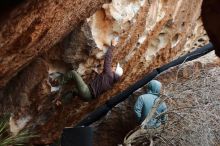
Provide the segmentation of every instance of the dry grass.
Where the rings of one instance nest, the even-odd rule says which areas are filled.
[[[125,145],[132,145],[136,146],[140,145],[181,146],[218,146],[220,143],[220,83],[220,68],[218,67],[212,69],[208,71],[204,69],[201,70],[199,76],[194,70],[194,68],[191,68],[192,72],[187,78],[181,77],[180,73],[182,68],[182,64],[177,71],[176,76],[173,82],[166,84],[164,90],[164,94],[167,95],[166,102],[168,105],[169,109],[167,113],[169,118],[168,123],[161,129],[153,130],[144,130],[139,127],[133,131],[133,136],[131,133],[124,141]]]
[[[29,139],[30,139],[37,136],[38,135],[33,135],[35,134],[28,132],[30,131],[24,130],[20,131],[17,135],[12,135],[12,133],[10,133],[9,126],[9,119],[10,115],[1,115],[0,118],[0,146],[19,146],[26,145]]]

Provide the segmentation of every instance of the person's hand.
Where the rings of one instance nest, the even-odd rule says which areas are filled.
[[[111,44],[111,46],[116,46],[118,42],[117,43],[116,39],[112,39]]]
[[[62,105],[61,99],[60,96],[58,97],[56,97],[52,102],[58,106]]]

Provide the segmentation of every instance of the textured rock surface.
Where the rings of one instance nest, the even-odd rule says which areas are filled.
[[[37,56],[42,53],[49,50],[53,45],[61,39],[77,25],[81,21],[88,17],[96,11],[102,4],[108,2],[104,0],[90,1],[86,1],[76,0],[77,1],[68,0],[70,1],[56,0],[57,1],[49,0],[42,1],[36,0],[33,1],[27,1],[23,2],[20,6],[11,11],[7,18],[1,22],[0,29],[0,62],[1,60],[0,69],[0,87],[3,87],[16,73],[19,70],[25,65],[26,65]]]
[[[180,109],[177,113],[186,118],[180,118],[171,113],[169,115],[168,129],[162,132],[162,136],[167,139],[168,144],[173,145],[205,145],[213,146],[219,143],[219,128],[218,124],[220,121],[219,117],[220,103],[220,87],[219,89],[220,82],[219,78],[215,78],[220,75],[220,60],[214,56],[214,52],[211,53],[194,61],[186,63],[177,67],[173,67],[156,78],[161,81],[163,85],[163,91],[172,96],[165,101],[168,105],[168,110],[172,111],[172,109]],[[101,145],[109,146],[121,144],[126,134],[137,126],[134,115],[133,107],[138,96],[144,93],[146,89],[144,88],[136,92],[125,101],[116,106],[108,115],[96,124],[92,124],[95,128],[95,138],[94,145],[97,146],[103,146]],[[157,141],[156,145],[168,145]],[[194,107],[189,111],[183,107]],[[177,126],[172,125],[174,121],[177,122]],[[182,120],[178,123],[179,118]],[[205,112],[201,112],[204,110],[205,108]]]
[[[191,50],[194,40],[198,40],[202,39],[198,46],[207,42],[203,28],[199,19],[202,0],[194,0],[193,2],[188,0],[157,0],[153,1],[123,0],[113,0],[111,4],[104,4],[101,9],[101,4],[108,2],[107,0],[91,1],[70,0],[66,1],[59,0],[55,1],[46,0],[44,1],[30,1],[23,3],[12,11],[7,19],[0,24],[0,39],[1,43],[0,56],[0,85],[1,89],[0,94],[2,100],[1,107],[2,111],[12,112],[11,123],[13,126],[12,131],[17,132],[25,126],[37,132],[41,137],[32,141],[35,143],[49,143],[58,138],[64,126],[73,126],[78,122],[87,114],[105,102],[111,97],[130,85],[147,73],[153,69],[166,63],[184,53]],[[65,72],[71,69],[76,69],[82,76],[87,81],[92,78],[93,74],[102,70],[103,56],[107,49],[103,44],[109,44],[113,38],[118,39],[118,43],[114,51],[114,56],[113,65],[120,61],[124,69],[124,75],[120,82],[114,86],[112,90],[107,92],[97,99],[88,103],[82,101],[77,97],[71,100],[68,104],[57,107],[52,101],[57,95],[50,95],[50,87],[47,82],[47,76],[46,72],[52,72],[56,71]],[[41,57],[41,61],[44,65],[34,64],[36,57]],[[71,84],[63,89],[71,88]],[[94,13],[92,16],[87,19],[84,19]],[[25,90],[25,94],[21,93]],[[15,105],[12,103],[20,103]]]

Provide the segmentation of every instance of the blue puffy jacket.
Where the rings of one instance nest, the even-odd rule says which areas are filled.
[[[155,102],[159,97],[160,89],[161,91],[161,86],[162,86],[160,82],[156,80],[153,80],[149,82],[147,86],[148,87],[148,91],[147,94],[146,94],[139,96],[135,104],[134,109],[135,114],[138,121],[138,122],[142,122],[146,117],[151,110]],[[154,128],[160,127],[161,123],[165,123],[167,121],[167,117],[166,115],[162,115],[157,119],[153,118],[147,123],[147,127]],[[156,116],[163,112],[167,111],[167,107],[165,103],[166,102],[164,102],[160,104],[160,105],[157,109]]]

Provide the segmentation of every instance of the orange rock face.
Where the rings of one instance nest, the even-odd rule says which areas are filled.
[[[108,3],[104,0],[96,1],[80,1],[82,0],[74,1],[70,0],[65,2],[61,0],[55,1],[46,0],[37,2],[35,1],[29,1],[20,5],[10,12],[7,18],[1,23],[0,28],[0,39],[1,43],[0,56],[1,60],[0,71],[0,87],[3,87],[16,73],[20,69],[25,65],[31,62],[31,60],[44,52],[48,51],[53,45],[59,41],[69,32],[81,21],[93,14],[103,3]]]
[[[59,137],[64,126],[73,126],[77,123],[90,112],[107,101],[112,96],[118,93],[128,87],[153,69],[166,63],[186,52],[190,51],[196,40],[201,40],[198,46],[205,44],[209,40],[203,35],[205,34],[200,19],[200,12],[202,0],[194,0],[193,2],[188,0],[157,0],[153,1],[123,0],[114,0],[108,4],[108,0],[91,1],[71,0],[64,1],[60,0],[54,1],[47,0],[43,1],[31,1],[25,2],[19,5],[9,13],[9,16],[0,24],[0,88],[1,109],[12,113],[11,122],[15,126],[16,132],[25,127],[31,129],[41,136],[32,141],[33,143],[46,144],[50,143]],[[52,101],[57,95],[50,94],[50,87],[47,80],[48,74],[55,71],[64,72],[73,69],[77,70],[87,82],[92,78],[94,71],[99,73],[102,71],[103,57],[107,49],[103,44],[110,44],[112,39],[118,40],[114,52],[113,67],[118,61],[124,69],[124,74],[121,80],[110,90],[94,101],[88,102],[84,102],[77,97],[71,100],[67,105],[57,106]],[[38,56],[46,65],[32,65]],[[18,97],[21,86],[29,93]],[[12,104],[16,101],[23,104],[16,105],[15,111]],[[71,88],[73,84],[68,85],[63,88],[64,91]],[[22,121],[22,118],[26,120],[20,126],[18,121]],[[10,89],[14,86],[14,91]],[[22,78],[25,82],[20,81]],[[25,72],[28,72],[28,77]]]

